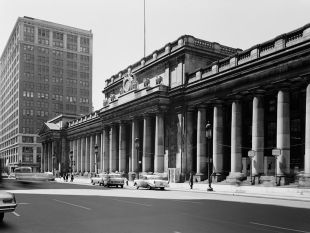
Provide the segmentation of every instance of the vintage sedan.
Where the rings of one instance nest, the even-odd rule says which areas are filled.
[[[125,178],[120,175],[122,174],[116,173],[111,173],[107,175],[107,180],[105,185],[108,187],[113,186],[118,187],[118,186],[122,188],[123,188],[125,182]]]
[[[104,186],[107,184],[108,174],[106,173],[101,173],[99,174],[94,175],[96,176],[91,177],[91,183],[92,185],[99,184],[100,187],[101,185]]]
[[[3,191],[0,190],[0,222],[2,222],[4,218],[4,213],[10,212],[14,212],[17,205],[16,201],[15,196],[14,194]]]
[[[142,178],[134,180],[134,186],[138,189],[141,187],[150,189],[154,189],[158,188],[162,190],[163,190],[167,187],[169,187],[168,181],[164,179],[165,178],[157,175],[143,175]]]

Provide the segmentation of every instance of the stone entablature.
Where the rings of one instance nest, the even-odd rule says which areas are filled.
[[[228,56],[242,50],[222,45],[218,43],[214,42],[209,42],[204,40],[198,39],[192,36],[188,35],[184,35],[178,39],[173,42],[169,43],[160,49],[155,51],[148,56],[144,58],[125,69],[118,73],[120,74],[114,75],[110,78],[106,80],[106,87],[110,86],[123,78],[122,74],[130,73],[133,72],[133,73],[142,68],[149,65],[154,63],[160,60],[164,57],[186,46],[193,47],[200,49],[205,50],[216,53],[226,54]]]
[[[305,25],[305,26],[288,33],[279,36],[273,39],[258,45],[256,45],[251,48],[238,53],[231,57],[228,57],[213,63],[213,64],[206,68],[202,70],[201,69],[189,75],[188,83],[192,83],[198,80],[226,71],[234,69],[236,67],[246,63],[255,61],[261,58],[275,53],[281,51],[283,51],[288,48],[295,45],[300,44],[310,39],[310,24]]]
[[[95,112],[94,112],[90,114],[83,116],[77,119],[70,122],[69,123],[69,127],[70,127],[82,124],[86,124],[91,120],[99,118],[97,111]]]

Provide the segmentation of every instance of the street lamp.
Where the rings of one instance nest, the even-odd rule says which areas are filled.
[[[71,167],[71,175],[72,177],[73,167],[73,152],[71,149],[70,153],[70,157]]]
[[[139,149],[140,145],[139,142],[139,138],[135,138],[135,145],[137,156],[137,176],[138,178],[136,179],[139,179],[139,161],[140,163],[139,158]]]
[[[281,149],[276,149],[278,148],[272,150],[272,154],[275,158],[275,185],[278,186],[281,184],[279,182],[278,184],[277,177],[277,160],[279,155],[280,157],[281,153]]]
[[[248,150],[248,156],[250,159],[250,181],[252,186],[255,182],[255,178],[254,181],[253,183],[253,179],[252,170],[253,170],[252,165],[252,161],[255,155],[255,151],[254,150],[250,150],[249,152]]]
[[[96,143],[94,147],[95,157],[95,164],[94,162],[95,168],[95,173],[97,174],[98,173],[97,168],[97,160],[98,150],[98,146]]]
[[[54,166],[56,157],[55,154],[53,154],[52,159],[52,169],[53,175],[55,175],[55,171]]]
[[[213,187],[212,189],[211,185],[210,168],[210,148],[211,148],[210,144],[212,137],[212,128],[210,123],[208,122],[207,121],[206,129],[206,133],[208,154],[208,180],[209,186],[207,190],[208,191],[213,191]]]

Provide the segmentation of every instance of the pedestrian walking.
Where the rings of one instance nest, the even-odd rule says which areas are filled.
[[[69,181],[73,182],[74,178],[74,176],[75,175],[71,174],[71,180]]]
[[[194,180],[193,172],[190,172],[189,182],[190,188],[191,190],[193,188],[193,184]]]
[[[67,181],[68,183],[68,175],[69,177],[68,172],[65,176],[66,183]]]

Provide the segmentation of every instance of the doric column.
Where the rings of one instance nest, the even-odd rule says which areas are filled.
[[[288,90],[284,89],[283,89],[278,92],[277,107],[277,148],[281,150],[281,154],[277,159],[277,175],[281,176],[290,171],[290,117],[289,94]]]
[[[142,172],[150,172],[152,163],[151,162],[151,156],[152,152],[151,148],[152,138],[151,117],[149,116],[144,116],[143,123],[143,149],[142,168]]]
[[[305,151],[304,166],[304,170],[305,176],[310,177],[310,84],[308,84],[306,91],[306,114],[305,133]]]
[[[90,171],[91,173],[95,171],[94,164],[94,156],[95,158],[94,151],[94,135],[90,135],[90,147],[89,152],[90,150],[89,163]]]
[[[198,108],[197,121],[197,175],[201,175],[206,174],[207,171],[206,170],[207,159],[206,152],[206,108],[204,107],[200,107]]]
[[[87,138],[82,137],[81,140],[81,169],[82,175],[85,171],[85,139]]]
[[[263,96],[257,96],[253,97],[253,106],[252,127],[252,150],[255,151],[255,155],[252,160],[252,174],[254,175],[258,175],[263,173],[264,169],[264,113]]]
[[[126,144],[127,146],[126,137],[126,124],[123,122],[121,122],[119,126],[119,171],[122,172],[127,172],[126,165]]]
[[[114,123],[111,127],[110,134],[110,155],[109,168],[109,172],[114,172],[118,170],[117,158],[118,156],[117,139],[117,127]]]
[[[44,172],[44,159],[45,147],[45,143],[42,143],[42,147],[41,160],[41,171],[39,172]]]
[[[134,172],[138,172],[139,166],[138,167],[139,158],[139,154],[138,156],[137,151],[135,145],[135,139],[138,138],[139,138],[139,123],[137,119],[133,119],[135,120],[132,120],[132,141],[131,139],[132,144],[131,148],[132,150],[131,157],[132,167],[131,165],[132,170],[130,171]]]
[[[232,102],[232,110],[231,131],[231,174],[237,173],[241,173],[242,167],[242,147],[241,149],[242,143],[242,107],[240,101],[237,100]]]
[[[81,153],[81,141],[79,137],[77,140],[76,138],[77,144],[77,151],[76,166],[77,172],[78,172],[82,171],[80,169]]]
[[[103,158],[104,156],[103,161],[103,171],[107,172],[109,171],[110,149],[109,150],[110,146],[110,131],[109,133],[110,129],[107,127],[105,127],[103,131],[104,139],[104,153]]]
[[[159,113],[156,114],[155,131],[155,147],[154,166],[154,172],[161,173],[165,172],[164,171],[164,118],[163,114]]]
[[[184,144],[183,146],[184,140],[184,117],[183,113],[179,112],[178,114],[177,112],[177,136],[177,143],[176,162],[176,168],[178,168],[181,170],[181,174],[183,177],[184,173],[184,169],[185,167],[183,161],[184,151]],[[182,180],[182,177],[181,178]]]
[[[223,108],[221,104],[218,104],[214,106],[213,119],[213,165],[214,173],[221,174],[223,173]]]

